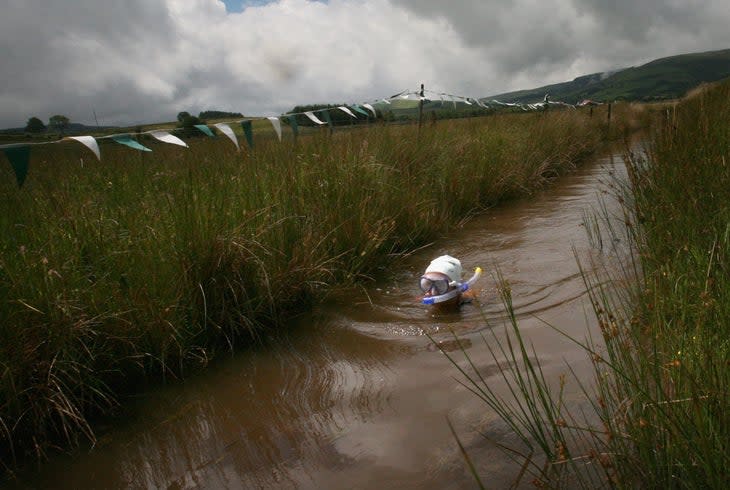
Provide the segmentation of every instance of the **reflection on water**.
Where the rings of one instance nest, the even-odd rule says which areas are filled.
[[[501,336],[506,315],[496,293],[495,270],[499,270],[511,285],[515,311],[525,337],[535,345],[547,375],[565,372],[565,361],[575,367],[586,363],[584,354],[546,325],[551,324],[581,338],[591,321],[575,256],[592,259],[585,263],[600,264],[609,254],[590,246],[583,223],[586,210],[597,207],[609,174],[623,171],[620,159],[606,158],[564,178],[552,189],[472,219],[454,235],[400,262],[397,274],[366,289],[347,290],[299,321],[271,344],[244,352],[181,385],[167,387],[138,401],[132,421],[103,435],[95,449],[49,463],[36,475],[24,477],[21,486],[74,488],[462,488],[474,485],[446,423],[448,416],[493,486],[507,485],[515,471],[496,448],[479,436],[479,431],[505,443],[513,438],[498,418],[456,379],[458,372],[429,339],[429,335],[445,351],[459,356],[463,347],[488,382],[500,383],[500,369],[484,347],[486,328]],[[438,313],[418,303],[418,279],[431,258],[446,253],[461,259],[466,275],[478,265],[486,272],[476,285],[477,300],[452,313]]]
[[[245,353],[214,368],[212,372],[187,382],[184,387],[171,387],[141,403],[137,420],[129,427],[107,435],[94,450],[75,462],[59,461],[57,471],[64,470],[64,480],[59,486],[52,468],[38,486],[59,488],[122,487],[148,488],[188,488],[198,486],[228,488],[268,487],[286,482],[293,467],[305,470],[300,461],[313,458],[333,468],[350,464],[355,456],[337,450],[336,441],[342,432],[355,423],[366,423],[387,406],[389,394],[392,390],[388,360],[394,356],[408,355],[409,347],[357,334],[321,319],[309,318],[310,326],[292,328],[286,336],[278,339],[269,346]]]

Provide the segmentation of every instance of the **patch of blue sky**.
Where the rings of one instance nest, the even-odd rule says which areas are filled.
[[[244,10],[249,7],[253,7],[262,6],[271,3],[273,3],[277,0],[222,0],[226,7],[226,11],[230,13],[242,12]],[[322,3],[327,3],[327,0],[313,0],[315,1],[319,1]]]
[[[274,0],[222,0],[226,7],[226,11],[230,13],[235,12],[239,12],[243,11],[247,7],[264,5],[273,1]]]

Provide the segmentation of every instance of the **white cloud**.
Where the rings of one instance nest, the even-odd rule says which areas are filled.
[[[332,0],[327,3],[302,0],[282,0],[229,14],[219,0],[154,0],[49,2],[41,0],[5,0],[0,19],[0,50],[2,62],[0,102],[0,127],[21,126],[33,115],[45,120],[54,113],[66,114],[72,121],[92,123],[94,110],[103,124],[126,124],[170,120],[182,109],[194,113],[207,109],[235,110],[252,115],[274,115],[300,104],[319,102],[364,102],[425,83],[427,88],[473,96],[480,96],[567,80],[587,73],[640,64],[654,58],[687,52],[726,48],[726,29],[730,16],[723,0],[681,2],[622,0],[609,6],[598,0],[465,0],[457,3],[438,0]]]

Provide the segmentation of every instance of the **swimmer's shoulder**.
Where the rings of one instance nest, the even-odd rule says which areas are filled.
[[[468,290],[463,293],[462,292],[460,304],[463,304],[470,303],[476,299],[476,295],[474,291],[472,290]]]

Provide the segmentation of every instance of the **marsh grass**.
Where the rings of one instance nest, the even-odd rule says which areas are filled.
[[[504,341],[495,336],[484,341],[495,362],[504,362],[501,384],[507,386],[511,396],[500,396],[494,379],[484,380],[467,356],[465,365],[450,357],[463,375],[464,384],[484,400],[521,439],[522,446],[504,448],[524,469],[516,476],[515,487],[529,478],[534,486],[549,488],[728,488],[730,484],[730,324],[730,158],[730,84],[726,83],[702,92],[673,107],[664,108],[655,124],[645,154],[626,153],[629,182],[615,184],[616,196],[623,205],[622,226],[616,226],[616,217],[604,213],[586,220],[590,241],[608,253],[625,257],[614,270],[582,273],[601,335],[600,339],[571,339],[585,350],[596,371],[592,381],[566,367],[581,390],[585,404],[567,405],[555,381],[544,376],[539,355],[523,337],[512,313],[508,282],[501,278],[504,304],[510,319]]]
[[[239,153],[226,138],[191,138],[188,149],[146,141],[155,151],[143,154],[102,140],[102,162],[74,143],[60,143],[32,150],[29,176],[23,188],[17,189],[8,165],[0,165],[0,437],[3,463],[9,468],[32,453],[41,458],[49,448],[73,446],[83,439],[95,441],[89,417],[112,410],[124,394],[133,393],[139,384],[178,377],[209,362],[220,350],[231,350],[269,332],[337,286],[378,276],[376,265],[422,245],[449,229],[457,220],[508,198],[530,194],[592,153],[606,137],[605,124],[574,110],[543,115],[526,114],[436,123],[418,132],[414,126],[381,126],[338,132],[316,131],[298,141],[257,138],[253,151],[244,145]]]

